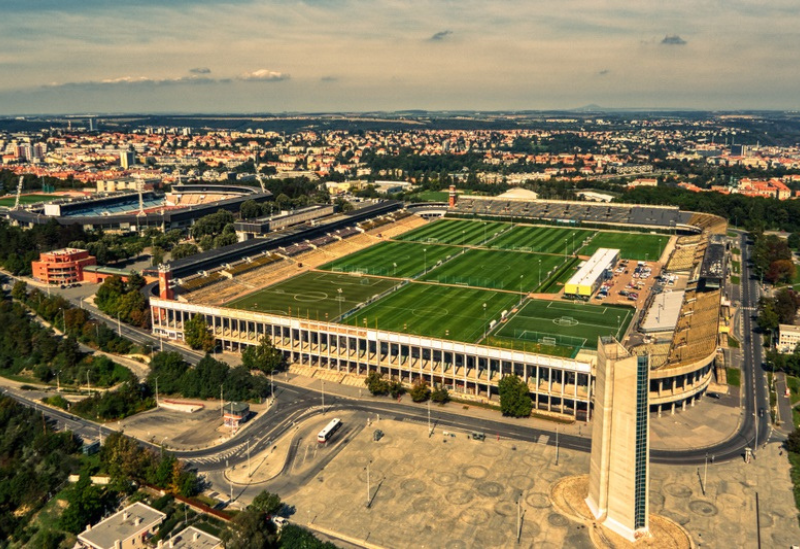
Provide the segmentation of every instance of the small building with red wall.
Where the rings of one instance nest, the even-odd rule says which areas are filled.
[[[70,284],[82,281],[84,277],[83,273],[84,267],[96,265],[96,259],[85,250],[69,248],[41,253],[39,260],[32,262],[32,274],[34,278],[49,284]]]

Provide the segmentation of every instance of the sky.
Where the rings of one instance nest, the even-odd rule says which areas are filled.
[[[483,110],[570,109],[592,104],[610,108],[743,109],[800,109],[800,3],[796,0],[657,0],[205,0],[0,0],[0,115],[59,113],[257,113],[426,110]]]

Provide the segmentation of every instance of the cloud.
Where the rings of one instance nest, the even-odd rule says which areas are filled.
[[[174,78],[164,78],[162,79],[143,76],[124,76],[97,80],[60,83],[56,82],[43,86],[46,88],[107,88],[128,86],[131,87],[145,87],[183,85],[200,85],[224,82],[230,82],[230,79],[214,79],[206,77],[193,75]]]
[[[596,73],[600,76],[603,76],[608,75],[611,71],[608,69],[603,69]]]
[[[688,43],[678,35],[666,35],[660,44],[669,45],[684,45]]]
[[[280,81],[289,79],[289,75],[279,72],[273,71],[266,69],[261,69],[246,73],[239,76],[239,80],[256,82],[275,81]]]
[[[444,30],[436,33],[432,35],[429,39],[431,41],[441,41],[445,39],[449,35],[453,34],[452,31],[448,30]]]
[[[193,68],[189,70],[190,73],[195,74],[210,74],[211,70],[209,68],[205,67],[199,67],[197,68]]]

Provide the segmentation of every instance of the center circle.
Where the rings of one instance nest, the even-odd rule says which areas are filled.
[[[441,307],[422,307],[420,308],[416,308],[412,310],[412,314],[417,317],[438,316],[444,316],[449,314],[449,310],[445,308]]]
[[[555,318],[551,321],[555,324],[559,326],[575,326],[579,324],[579,323],[576,319],[569,317],[562,316],[562,317]]]
[[[294,296],[295,301],[304,302],[315,302],[322,301],[328,299],[328,294],[324,292],[316,292],[312,291],[312,292],[296,294]]]

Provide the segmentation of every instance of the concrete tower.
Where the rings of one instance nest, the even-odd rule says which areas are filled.
[[[588,496],[586,501],[595,518],[610,530],[632,541],[649,534],[649,504],[648,500],[649,480],[649,412],[648,408],[649,380],[649,357],[632,355],[613,337],[600,339],[598,347],[598,363],[597,367]]]
[[[449,206],[450,208],[454,208],[456,204],[457,198],[456,189],[455,185],[450,185],[449,190]]]

